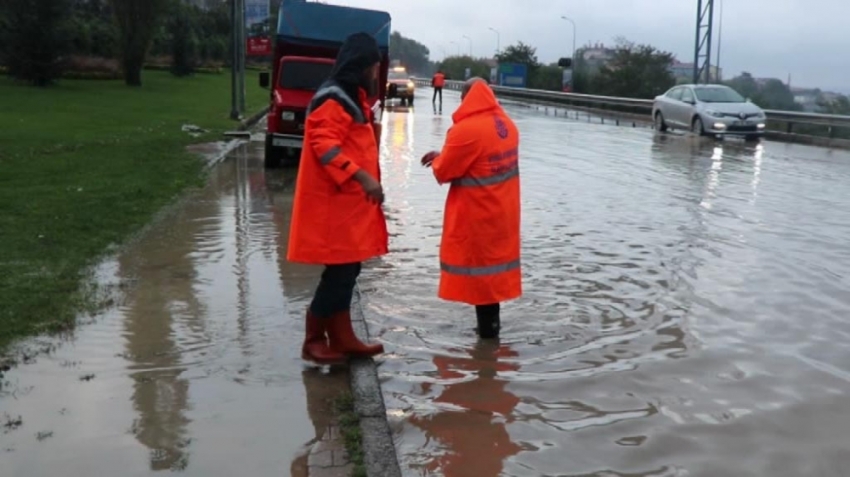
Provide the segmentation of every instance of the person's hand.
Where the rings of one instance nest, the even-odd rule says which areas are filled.
[[[439,152],[435,151],[431,151],[424,155],[421,160],[421,164],[425,167],[429,167],[431,166],[433,162],[439,154]]]
[[[380,205],[384,202],[384,193],[381,184],[372,176],[364,172],[359,180],[361,186],[366,194],[369,201],[374,203]]]

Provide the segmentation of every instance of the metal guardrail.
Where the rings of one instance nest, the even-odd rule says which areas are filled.
[[[616,111],[631,114],[646,114],[646,121],[652,121],[651,114],[654,100],[614,97],[531,89],[500,86],[491,86],[495,93],[499,96],[512,99],[522,99],[531,102],[568,106],[577,106],[609,112]],[[836,129],[850,129],[850,116],[771,110],[765,110],[770,131],[792,134],[795,125],[808,126],[823,129],[823,137],[834,138]],[[444,87],[451,90],[461,90],[464,82],[460,81],[447,80]],[[430,80],[419,78],[414,78],[414,82],[420,86],[430,86]],[[776,123],[784,124],[785,128],[776,128]],[[801,135],[816,135],[811,131],[807,131]]]

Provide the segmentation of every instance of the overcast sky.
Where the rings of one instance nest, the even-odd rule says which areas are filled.
[[[496,49],[496,35],[488,27],[499,29],[502,47],[520,40],[536,46],[540,61],[549,62],[572,52],[572,26],[560,17],[565,15],[576,22],[578,46],[591,42],[613,43],[614,36],[622,35],[634,42],[647,43],[673,53],[683,62],[693,62],[697,0],[332,0],[328,2],[389,11],[393,18],[393,29],[428,46],[433,60],[441,58],[445,52],[455,55],[459,45],[463,53],[469,52],[469,43],[463,36],[470,36],[475,56],[491,55]],[[777,77],[786,80],[791,73],[792,86],[815,86],[850,93],[850,0],[719,0],[715,0],[715,19],[719,22],[721,1],[723,5],[723,21],[721,63],[726,78],[746,70],[758,77]],[[718,33],[716,28],[712,62],[716,61],[716,45]]]

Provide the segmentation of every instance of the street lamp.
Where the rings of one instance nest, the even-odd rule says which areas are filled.
[[[489,27],[488,26],[489,30],[493,31],[496,35],[497,46],[496,53],[497,57],[501,52],[500,47],[500,36],[499,31],[491,27]]]
[[[471,38],[466,35],[463,35],[463,39],[464,37],[469,43],[469,56],[472,57],[473,55],[472,41]]]
[[[573,27],[573,48],[572,57],[573,65],[575,65],[576,39],[576,32],[577,30],[575,22],[571,19],[565,16],[562,16],[561,18],[571,23]]]
[[[460,47],[459,43],[453,40],[449,42],[457,47],[457,56],[460,56]]]

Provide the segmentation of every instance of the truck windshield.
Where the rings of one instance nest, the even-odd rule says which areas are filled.
[[[703,102],[708,103],[742,103],[746,101],[740,94],[730,88],[724,87],[711,87],[709,88],[695,88],[694,90],[698,99]]]
[[[329,76],[333,67],[333,63],[327,63],[296,61],[285,61],[282,65],[281,69],[279,87],[287,89],[311,90],[316,91]]]

